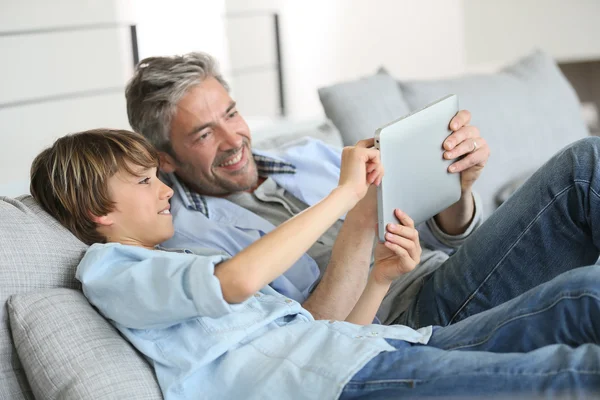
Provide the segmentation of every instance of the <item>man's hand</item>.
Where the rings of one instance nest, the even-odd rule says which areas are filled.
[[[375,262],[372,273],[373,278],[380,283],[389,283],[398,277],[413,270],[418,265],[422,251],[417,230],[415,229],[413,220],[406,214],[397,208],[394,212],[401,224],[388,224],[384,243],[378,243],[375,249]]]
[[[452,159],[466,156],[460,160],[455,162],[449,167],[449,173],[461,173],[461,185],[462,193],[470,195],[472,186],[480,175],[490,155],[490,149],[485,139],[480,136],[479,128],[469,125],[471,118],[471,112],[462,109],[450,122],[450,129],[454,132],[442,143],[445,150],[444,159]]]

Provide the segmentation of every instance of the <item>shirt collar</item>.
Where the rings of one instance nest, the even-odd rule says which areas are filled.
[[[293,164],[280,160],[275,159],[264,155],[252,154],[257,167],[258,175],[262,177],[267,177],[274,174],[296,174],[296,168]],[[186,197],[184,200],[185,204],[188,209],[202,212],[207,217],[209,217],[209,212],[205,196],[199,194],[191,189],[181,180],[172,175],[171,179],[175,178],[182,189]]]

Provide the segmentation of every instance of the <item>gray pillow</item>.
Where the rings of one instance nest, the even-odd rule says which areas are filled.
[[[399,86],[411,110],[417,109],[445,95],[452,93],[459,95],[460,109],[467,109],[472,112],[472,124],[478,127],[490,146],[491,156],[484,172],[475,187],[483,199],[484,213],[489,215],[495,208],[495,197],[500,189],[517,177],[538,168],[556,152],[568,144],[589,134],[582,118],[578,99],[575,92],[551,57],[539,50],[494,74],[468,76],[444,80],[407,82],[399,81]]]
[[[335,125],[341,133],[344,145],[354,145],[357,141],[373,136],[376,129],[387,123],[408,113],[410,109],[402,96],[394,79],[386,74],[377,74],[358,80],[341,83],[319,89],[318,94],[326,115]]]
[[[9,296],[18,293],[25,293],[36,289],[60,287],[77,288],[81,285],[74,278],[75,269],[87,247],[40,208],[30,195],[19,199],[0,197],[0,301],[2,305],[0,309],[0,399],[33,399],[32,395],[12,342],[5,303]]]
[[[36,398],[41,399],[163,399],[151,366],[118,332],[112,325],[96,312],[80,291],[70,289],[49,289],[47,290],[12,296],[7,303],[16,348]]]

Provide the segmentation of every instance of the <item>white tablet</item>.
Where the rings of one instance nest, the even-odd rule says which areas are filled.
[[[375,147],[379,149],[385,172],[382,182],[377,190],[378,200],[378,214],[379,238],[383,243],[387,223],[398,223],[393,210],[399,208],[410,216],[415,221],[415,226],[427,220],[459,200],[461,195],[460,174],[452,174],[448,172],[449,165],[456,160],[447,160],[443,158],[443,142],[451,133],[449,126],[451,119],[458,113],[458,99],[456,95],[449,95],[421,109],[377,129],[375,136]]]

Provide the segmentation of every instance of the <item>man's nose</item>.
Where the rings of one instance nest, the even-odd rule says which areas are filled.
[[[243,142],[243,137],[240,135],[233,129],[225,125],[220,127],[220,135],[222,139],[222,145],[224,150],[231,149],[236,149],[242,146]]]

